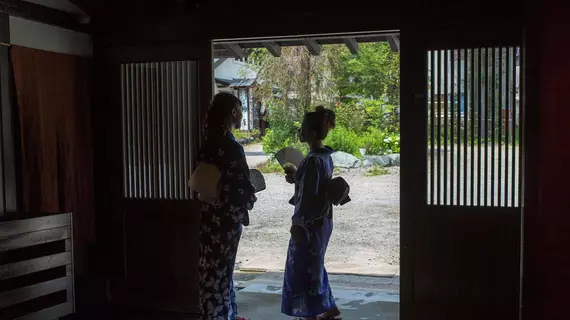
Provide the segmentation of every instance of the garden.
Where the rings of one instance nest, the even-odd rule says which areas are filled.
[[[283,47],[281,57],[273,57],[264,49],[255,49],[249,56],[247,68],[251,68],[257,73],[257,84],[253,93],[264,101],[267,111],[264,116],[269,125],[263,136],[256,132],[238,132],[235,137],[243,142],[254,141],[245,147],[248,163],[264,172],[267,189],[259,193],[257,202],[250,214],[251,224],[244,231],[237,258],[237,268],[243,270],[281,270],[285,263],[291,217],[294,208],[288,203],[295,189],[285,181],[281,167],[271,157],[283,147],[295,147],[307,154],[309,148],[298,140],[298,133],[304,113],[320,105],[336,111],[336,126],[324,143],[337,151],[332,155],[335,166],[335,175],[340,175],[350,184],[352,201],[343,206],[335,207],[335,230],[325,258],[329,272],[387,275],[392,276],[399,274],[399,194],[400,178],[398,165],[400,146],[399,91],[399,53],[392,51],[387,43],[361,43],[357,54],[353,54],[343,45],[324,45],[319,56],[310,55],[305,47]]]
[[[283,48],[282,57],[273,57],[264,49],[256,49],[251,52],[246,68],[253,69],[257,75],[257,85],[254,90],[257,97],[262,97],[267,110],[264,118],[270,126],[261,140],[265,154],[270,156],[270,162],[262,168],[266,172],[280,169],[271,159],[271,156],[284,147],[296,147],[304,153],[308,152],[307,146],[299,142],[297,135],[304,113],[313,110],[319,104],[336,112],[336,127],[326,139],[325,144],[337,151],[349,154],[361,160],[366,156],[398,154],[400,149],[399,126],[399,53],[392,51],[387,43],[362,43],[358,54],[352,54],[345,45],[333,45],[323,46],[322,55],[312,56],[305,47],[295,47]]]

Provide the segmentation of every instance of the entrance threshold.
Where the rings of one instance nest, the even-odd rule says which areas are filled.
[[[344,319],[364,319],[369,320],[373,319],[392,320],[399,320],[399,307],[400,303],[399,288],[399,276],[388,277],[329,274],[329,279],[337,305],[341,311]],[[283,278],[283,272],[278,271],[259,273],[238,271],[233,275],[236,289],[236,296],[239,308],[239,313],[252,319],[263,320],[291,320],[288,316],[281,314],[281,297]]]
[[[334,295],[337,299],[350,301],[354,300],[372,302],[399,302],[399,290],[400,280],[399,276],[390,276],[386,277],[357,275],[335,274],[329,274],[329,281]],[[243,272],[239,271],[234,274],[234,281],[236,290],[240,293],[281,294],[283,279],[283,272],[278,271],[262,272]]]

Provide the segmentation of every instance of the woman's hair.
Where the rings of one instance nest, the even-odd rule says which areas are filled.
[[[222,92],[215,95],[212,100],[205,119],[205,124],[204,131],[206,139],[217,136],[223,135],[227,130],[227,126],[226,122],[228,117],[236,106],[237,105],[242,106],[242,102],[234,95],[226,92]]]
[[[315,111],[305,114],[305,124],[307,127],[307,132],[314,132],[316,140],[324,140],[328,134],[329,130],[335,127],[335,119],[336,117],[334,111],[327,109],[322,106],[317,106]]]

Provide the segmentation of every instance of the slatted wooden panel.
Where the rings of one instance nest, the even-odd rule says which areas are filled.
[[[71,213],[47,215],[28,219],[8,220],[0,220],[0,253],[3,257],[0,261],[0,319],[52,319],[64,316],[74,312],[74,286],[73,239],[72,235],[73,227]]]
[[[127,199],[190,199],[191,193],[187,185],[192,169],[192,144],[191,133],[193,129],[191,125],[197,97],[196,64],[191,61],[177,61],[173,62],[141,63],[121,64],[123,136],[123,152],[124,194]]]
[[[429,205],[520,207],[521,202],[522,146],[521,105],[519,98],[519,74],[520,66],[519,47],[492,47],[431,51],[427,52],[428,75],[428,193],[427,197]]]

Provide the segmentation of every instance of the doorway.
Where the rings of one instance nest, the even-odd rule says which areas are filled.
[[[243,103],[243,124],[234,134],[244,147],[249,166],[264,172],[267,189],[259,193],[257,202],[250,214],[251,225],[244,229],[237,258],[235,278],[241,314],[256,318],[279,317],[281,289],[289,239],[289,230],[294,207],[289,202],[295,189],[285,181],[283,172],[274,155],[284,147],[293,147],[306,154],[309,149],[298,140],[297,134],[303,115],[321,104],[336,113],[336,127],[324,142],[333,149],[334,176],[344,177],[351,186],[351,203],[334,208],[334,230],[327,251],[325,264],[337,303],[348,318],[367,318],[397,319],[399,307],[399,266],[400,122],[400,52],[398,31],[390,31],[257,39],[221,40],[213,42],[213,62],[216,91],[234,93]],[[374,313],[376,307],[384,311]],[[253,303],[261,299],[264,303]]]
[[[497,314],[503,314],[507,319],[515,318],[518,313],[520,242],[520,200],[519,207],[497,206],[475,206],[473,202],[467,205],[459,203],[432,203],[428,201],[432,196],[449,192],[444,183],[439,184],[436,180],[445,181],[455,181],[457,177],[457,169],[454,174],[455,179],[451,179],[451,174],[445,169],[445,165],[451,158],[450,154],[430,147],[432,143],[451,146],[450,130],[446,123],[451,124],[451,116],[456,126],[458,122],[457,113],[461,112],[462,100],[450,92],[438,92],[438,99],[445,101],[442,105],[443,112],[432,112],[435,100],[430,98],[433,91],[428,90],[438,77],[429,78],[432,71],[429,67],[435,59],[429,60],[428,56],[436,51],[443,52],[444,58],[440,58],[441,74],[446,76],[441,87],[450,91],[452,87],[444,85],[447,78],[448,84],[454,82],[449,78],[456,73],[447,70],[462,68],[467,65],[469,76],[477,74],[473,70],[482,70],[479,64],[471,63],[471,59],[481,59],[486,56],[468,54],[463,56],[459,55],[459,60],[452,63],[445,59],[445,51],[448,56],[452,56],[451,51],[461,51],[478,52],[483,49],[491,52],[499,50],[513,52],[512,48],[521,47],[521,38],[518,33],[511,37],[503,37],[486,34],[485,37],[467,37],[469,40],[446,37],[445,33],[437,33],[439,37],[422,37],[417,34],[402,32],[401,43],[402,60],[401,113],[401,196],[400,206],[401,226],[400,232],[401,238],[400,250],[401,256],[401,284],[399,284],[401,297],[401,317],[407,319],[414,319],[422,317],[433,318],[443,315],[448,315],[444,318],[466,318],[464,310],[492,310]],[[178,130],[184,126],[172,127],[154,119],[152,110],[159,110],[173,101],[179,102],[178,98],[171,100],[167,100],[177,96],[178,88],[183,87],[186,78],[190,84],[192,79],[200,79],[201,88],[213,84],[213,72],[216,62],[212,60],[212,45],[208,43],[207,53],[199,52],[190,60],[187,55],[178,53],[178,57],[172,57],[170,53],[177,50],[157,50],[158,54],[149,59],[139,59],[133,62],[126,53],[120,62],[127,69],[129,63],[136,63],[136,66],[130,65],[131,70],[135,71],[135,81],[129,84],[136,87],[134,103],[126,102],[124,110],[128,111],[130,107],[139,110],[151,110],[143,113],[131,113],[138,116],[130,121],[126,121],[124,127],[119,126],[121,134],[126,132],[126,141],[132,141],[133,149],[127,149],[128,145],[123,145],[122,151],[128,156],[129,150],[146,150],[142,152],[134,152],[135,157],[127,158],[122,165],[132,162],[141,174],[135,176],[137,182],[141,179],[151,176],[156,172],[164,172],[159,162],[154,162],[153,153],[143,146],[154,145],[145,139],[156,137],[152,132],[146,131],[145,127],[139,127],[139,115],[151,114],[148,118],[154,125],[155,130],[166,131],[166,135],[178,135]],[[156,219],[164,217],[164,230],[168,230],[167,226],[176,223],[180,225],[182,220],[186,221],[184,225],[192,226],[196,224],[195,216],[190,216],[186,213],[194,209],[188,204],[196,205],[191,197],[181,194],[178,198],[156,199],[154,191],[148,191],[148,195],[136,193],[130,199],[128,196],[129,184],[118,184],[124,187],[120,195],[121,199],[126,198],[123,214],[124,220],[119,225],[126,228],[116,233],[124,236],[126,245],[130,245],[134,248],[140,247],[135,241],[142,239],[147,232],[157,225]],[[505,71],[506,56],[495,53],[495,57],[489,65],[490,75],[495,67],[495,75],[501,75],[501,86],[497,77],[496,82],[492,81],[495,77],[476,77],[477,81],[468,80],[468,90],[462,89],[463,93],[469,93],[469,99],[465,99],[463,111],[466,107],[469,111],[459,115],[468,117],[467,123],[487,123],[491,118],[492,112],[484,113],[479,112],[479,104],[488,99],[488,94],[483,100],[479,86],[485,81],[490,81],[493,87],[506,88],[505,83],[513,83],[513,74],[506,72],[502,73],[498,71],[500,64]],[[152,97],[152,92],[145,89],[148,83],[146,73],[136,72],[137,68],[141,68],[146,63],[165,63],[173,60],[178,61],[188,61],[189,66],[196,62],[198,68],[189,68],[189,74],[182,73],[175,77],[167,71],[161,72],[150,71],[149,76],[162,79],[170,90],[166,102],[150,98],[157,103],[149,109],[144,99],[148,91]],[[136,282],[154,293],[153,285],[167,293],[168,282],[180,284],[179,292],[189,295],[187,301],[196,296],[191,286],[194,275],[190,271],[196,266],[192,264],[192,259],[187,259],[185,268],[177,268],[177,279],[185,278],[185,281],[178,281],[162,275],[171,274],[162,264],[157,264],[155,270],[151,270],[153,274],[162,276],[151,283]],[[129,275],[136,280],[142,279],[149,273],[148,269],[131,270],[138,267],[136,262],[158,260],[151,257],[149,250],[142,252],[126,249],[126,269],[131,268]],[[186,244],[176,248],[169,247],[171,251],[168,256],[180,255],[188,255],[184,248],[191,247],[196,242],[195,238],[188,236],[192,230],[180,230],[180,234],[186,235]],[[507,124],[507,127],[502,127],[501,132],[505,132],[505,128],[509,130],[509,146],[513,145],[512,141],[514,125],[509,113],[502,114],[503,119],[510,119],[502,122],[498,117],[500,113],[496,113],[495,124]],[[172,234],[162,231],[160,245],[155,245],[153,252],[164,252],[159,249],[166,246],[173,241],[179,241],[181,237],[174,239],[169,238]],[[224,50],[235,51],[239,52],[240,46],[235,45],[242,40],[226,40]],[[172,212],[176,212],[179,218],[175,221],[162,213],[164,207],[167,203],[172,206]],[[431,128],[436,122],[440,131],[440,139],[430,141],[431,132],[438,133]],[[266,304],[258,303],[264,299],[256,297],[248,302],[256,308],[265,308]],[[203,114],[203,107],[196,106],[191,112],[199,111],[197,116],[187,120],[195,124],[198,118]],[[195,154],[187,159],[172,157],[176,164],[184,164],[189,160],[191,165],[195,158]],[[143,231],[140,227],[141,210],[147,212],[148,218]],[[206,101],[210,98],[203,96],[190,95],[185,98],[195,101]],[[197,141],[199,125],[197,125],[189,131],[193,136],[190,141]],[[520,102],[517,110],[512,104],[508,106],[509,110],[515,110],[520,115],[525,113]],[[522,149],[512,157],[512,149],[507,149],[510,161],[520,156]],[[508,181],[521,183],[521,169],[514,169],[519,177]],[[301,42],[297,45],[309,46],[314,51],[317,47],[311,42]],[[180,121],[172,112],[181,110],[184,116],[184,107],[182,102],[182,109],[173,108],[170,117]],[[129,88],[117,81],[117,87],[129,93]],[[179,182],[185,179],[183,175],[184,170],[174,170],[180,174],[177,178]],[[272,307],[264,310],[274,315],[279,311]],[[176,143],[171,146],[175,155],[180,153]],[[196,144],[185,144],[182,138],[182,145],[194,150]],[[277,52],[278,47],[268,44],[263,46]],[[438,186],[437,192],[431,192],[431,181],[435,181],[433,186]],[[390,311],[397,316],[398,310],[397,302],[391,302],[397,306]],[[484,161],[474,162],[475,167],[480,169],[480,163],[485,168]],[[385,309],[377,306],[367,310],[371,312]],[[460,127],[459,131],[453,126],[456,138],[458,132],[462,133],[466,131]],[[472,314],[471,319],[481,318],[482,314]],[[513,177],[512,167],[507,166],[510,177]],[[119,177],[126,177],[123,182],[128,181],[125,170]],[[454,151],[461,150],[458,143],[453,146]],[[493,294],[492,299],[488,299],[489,295],[484,294],[490,290]],[[264,270],[251,270],[252,277],[256,277],[255,272]],[[502,97],[511,96],[513,92],[509,91],[508,95],[503,92]],[[497,99],[492,99],[487,107],[492,108],[492,104]],[[509,59],[511,66],[514,60],[512,54]],[[465,148],[465,141],[461,140],[461,148]],[[475,132],[479,132],[481,127],[477,124]],[[481,147],[481,155],[485,155],[485,149]],[[506,149],[500,148],[504,158]],[[438,170],[431,170],[433,162]],[[213,70],[209,75],[202,70]],[[514,189],[509,187],[507,192],[511,194]],[[494,111],[500,110],[496,102]],[[509,82],[506,79],[506,73],[510,74]],[[275,287],[279,288],[280,284],[277,279]],[[459,89],[454,84],[454,94]],[[479,148],[479,138],[476,138],[477,148]],[[438,156],[430,157],[436,150]],[[181,266],[177,262],[173,261],[172,265]],[[488,166],[496,160],[488,160]],[[137,125],[132,127],[127,127],[129,123]],[[447,98],[447,113],[444,107]],[[493,153],[490,148],[486,156]],[[437,121],[430,121],[433,115]],[[468,58],[468,63],[460,64]],[[117,65],[118,75],[121,65]],[[488,136],[493,136],[493,132],[488,132]],[[463,156],[461,160],[465,162],[467,158]],[[494,188],[503,190],[504,186]],[[499,132],[494,130],[496,138]],[[151,190],[163,190],[159,187]],[[471,169],[471,162],[466,162]],[[502,59],[503,64],[496,62]],[[524,130],[518,127],[519,133]],[[346,45],[354,42],[346,41]],[[133,291],[143,289],[137,287]],[[470,148],[469,153],[476,149]],[[519,97],[525,97],[520,92]],[[481,181],[481,186],[487,185]],[[139,227],[139,232],[133,229]],[[364,305],[370,308],[370,303]],[[123,120],[130,119],[123,116]],[[131,132],[133,139],[129,139]],[[498,179],[497,172],[494,179]],[[456,183],[454,189],[458,191]],[[160,57],[161,54],[169,57]],[[434,107],[439,110],[438,104]],[[482,138],[481,141],[490,141]],[[514,76],[519,77],[515,71]],[[285,212],[283,219],[287,218]],[[524,145],[519,141],[519,146]],[[256,120],[254,115],[251,119]],[[254,39],[259,41],[264,39]]]

